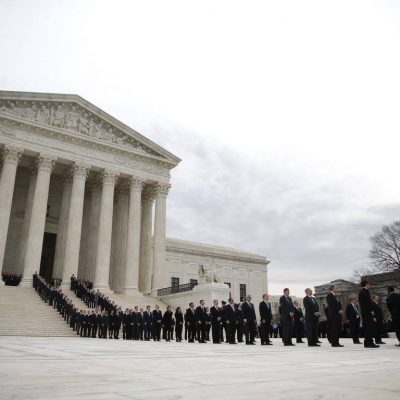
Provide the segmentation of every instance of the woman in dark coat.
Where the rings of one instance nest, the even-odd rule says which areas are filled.
[[[176,309],[175,316],[175,330],[176,340],[177,342],[181,342],[182,340],[182,335],[183,325],[184,319],[183,314],[181,310],[181,306]]]
[[[165,332],[165,338],[167,342],[170,342],[172,334],[173,324],[174,323],[173,314],[170,306],[167,306],[167,309],[164,314],[162,320],[163,332]]]

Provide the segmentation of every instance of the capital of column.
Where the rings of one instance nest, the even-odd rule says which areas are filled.
[[[134,176],[130,176],[129,179],[129,187],[134,190],[140,192],[143,190],[145,180],[139,177]]]
[[[109,169],[105,169],[102,175],[102,182],[103,186],[106,185],[115,186],[119,176],[119,172],[114,170]]]
[[[152,204],[154,202],[156,194],[155,190],[153,186],[144,186],[144,188],[142,191],[142,200],[144,203],[148,203]]]
[[[169,190],[171,187],[171,185],[169,184],[157,184],[155,187],[155,193],[156,197],[164,197],[166,198],[168,196]]]
[[[6,145],[3,150],[2,155],[2,159],[4,164],[8,163],[12,163],[13,164],[18,165],[19,162],[21,158],[22,154],[24,150],[20,148],[13,146]]]
[[[69,170],[67,171],[66,171],[62,178],[63,186],[65,187],[72,186],[73,176],[72,172],[73,171]]]
[[[40,154],[37,160],[37,167],[38,171],[42,170],[51,173],[55,165],[55,164],[57,157],[56,157],[52,155],[44,154]]]
[[[123,182],[124,183],[118,183],[118,185],[116,185],[114,193],[118,198],[118,196],[127,195],[129,191],[129,186],[127,183]]]
[[[88,165],[87,164],[78,162],[79,163],[75,163],[71,168],[71,172],[74,178],[75,177],[77,177],[86,180],[87,177],[89,173],[91,167]]]

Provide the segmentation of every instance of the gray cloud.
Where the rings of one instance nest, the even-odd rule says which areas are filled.
[[[168,202],[168,234],[173,237],[232,246],[267,256],[272,261],[270,265],[270,282],[283,285],[298,284],[302,282],[317,284],[339,278],[349,278],[354,270],[368,264],[369,237],[383,224],[396,219],[400,212],[400,204],[377,204],[366,207],[353,199],[357,191],[362,198],[363,183],[355,184],[351,177],[324,181],[317,173],[301,167],[296,163],[281,166],[280,159],[267,152],[264,160],[260,161],[242,153],[238,150],[191,132],[185,132],[175,127],[163,126],[162,129],[149,127],[149,132],[157,132],[153,138],[168,148],[173,147],[175,152],[184,160],[172,173],[172,188]]]

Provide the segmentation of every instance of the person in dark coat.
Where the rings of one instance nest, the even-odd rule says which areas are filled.
[[[162,324],[163,330],[165,333],[165,339],[168,343],[169,342],[171,341],[173,325],[174,321],[173,316],[173,314],[171,310],[171,306],[167,306],[167,308],[162,318]]]
[[[211,316],[212,338],[214,344],[219,344],[221,343],[220,336],[222,320],[222,310],[220,306],[219,308],[219,304],[218,300],[213,300],[213,305],[210,310]]]
[[[92,312],[90,316],[91,335],[92,338],[96,338],[97,334],[97,328],[98,330],[97,321],[97,317],[95,311],[92,311]]]
[[[206,343],[205,339],[206,333],[206,315],[205,302],[204,300],[200,300],[200,304],[196,309],[195,313],[196,317],[197,339],[199,343]]]
[[[400,348],[400,294],[395,292],[393,286],[389,286],[387,290],[388,294],[386,301],[387,307],[391,315],[392,325],[394,330],[396,334],[397,339],[399,343],[395,345]]]
[[[206,341],[210,341],[211,320],[211,313],[209,308],[207,306],[205,309],[205,339]]]
[[[303,305],[305,309],[305,323],[306,327],[307,337],[308,346],[319,346],[318,334],[319,332],[319,321],[320,315],[318,302],[315,298],[311,289],[307,288],[305,291],[306,295],[303,300]]]
[[[259,305],[260,323],[259,334],[260,332],[261,345],[272,345],[272,341],[270,339],[270,335],[272,318],[272,314],[271,305],[269,301],[269,294],[263,294],[262,299]]]
[[[121,326],[123,313],[121,309],[119,309],[115,312],[114,319],[114,328],[113,335],[114,339],[119,339],[119,334]]]
[[[242,307],[242,303],[238,303],[236,306],[237,317],[236,334],[238,343],[243,343],[243,338],[245,330],[244,316]],[[227,337],[227,343],[228,341],[228,335]]]
[[[144,335],[144,339],[145,341],[149,341],[151,339],[152,323],[152,314],[150,306],[148,306],[147,305],[146,310],[143,315],[143,323]]]
[[[382,337],[384,332],[383,324],[384,318],[382,309],[380,303],[380,299],[378,295],[374,295],[372,298],[373,302],[373,309],[375,320],[375,325],[374,329],[375,337],[375,343],[378,344],[384,344],[386,343],[382,341]]]
[[[155,310],[154,308],[152,317],[153,333],[153,340],[156,341],[160,341],[161,339],[162,316],[162,313],[160,309],[158,304],[155,304]]]
[[[185,321],[187,332],[188,338],[188,342],[190,343],[194,343],[195,338],[196,334],[196,312],[194,308],[194,303],[190,302],[192,303],[189,303],[189,307],[186,311],[185,316]]]
[[[361,289],[359,292],[358,298],[361,310],[361,314],[364,333],[364,347],[371,348],[376,348],[380,345],[375,344],[373,340],[374,334],[374,325],[376,321],[373,308],[373,304],[369,290],[370,283],[366,280],[361,280]]]
[[[337,290],[336,285],[331,285],[329,289],[330,290],[326,297],[326,301],[328,305],[328,312],[327,317],[329,321],[329,327],[330,331],[329,335],[332,347],[344,347],[339,342],[340,335],[342,324],[342,316],[343,312],[341,303],[336,294]]]
[[[293,304],[294,314],[293,320],[294,324],[294,331],[296,339],[296,343],[304,343],[303,339],[304,331],[304,315],[302,310],[299,306],[298,302],[296,301],[295,300]]]
[[[227,335],[228,343],[231,344],[236,344],[235,337],[237,322],[237,313],[233,298],[230,298],[228,304],[224,306],[223,313],[224,311],[224,318],[225,322],[227,325]]]
[[[289,297],[290,291],[287,287],[283,291],[284,295],[280,299],[280,311],[282,330],[282,340],[285,346],[295,346],[292,342],[292,334],[294,313],[294,309],[292,299]]]
[[[360,339],[359,341],[360,329],[360,325],[361,319],[360,312],[356,304],[357,301],[355,297],[351,297],[353,298],[350,298],[350,302],[346,307],[346,316],[349,326],[350,333],[354,344],[361,344]]]
[[[107,334],[109,323],[109,317],[105,310],[104,312],[103,310],[101,318],[102,324],[102,337],[103,339],[107,339]]]
[[[245,330],[246,342],[247,345],[255,345],[255,337],[257,333],[257,322],[254,304],[250,302],[252,298],[251,295],[247,295],[245,301],[242,305],[243,314],[245,326]]]
[[[181,307],[177,307],[175,314],[175,335],[177,343],[182,341],[182,335],[184,319]]]

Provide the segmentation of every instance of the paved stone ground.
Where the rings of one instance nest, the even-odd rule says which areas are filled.
[[[262,399],[308,399],[400,399],[400,348],[394,347],[395,339],[387,339],[387,344],[378,349],[366,349],[343,338],[344,349],[331,348],[325,341],[321,348],[308,348],[304,344],[291,348],[283,347],[279,339],[274,339],[274,346],[223,345],[155,342],[141,342],[71,338],[0,337],[0,400],[16,399],[43,400],[83,399],[87,400],[154,399],[161,400],[184,399],[232,399],[239,400]]]

